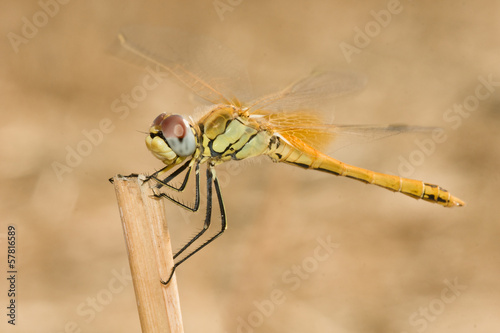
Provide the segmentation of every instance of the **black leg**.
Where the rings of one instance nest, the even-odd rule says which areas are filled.
[[[160,198],[164,197],[178,205],[192,212],[198,211],[200,202],[200,193],[199,186],[200,182],[199,177],[199,163],[196,163],[195,170],[195,201],[193,206],[191,207],[185,204],[171,196],[166,193],[154,193],[154,197]],[[182,170],[187,169],[185,168],[189,165],[186,163],[166,178],[165,177],[165,181],[162,181],[156,178],[155,173],[149,178],[155,180],[161,184],[165,185],[171,189],[173,189],[179,192],[183,191],[186,184],[189,176],[191,172],[192,166],[189,166],[186,177],[185,177],[182,185],[178,188],[173,187],[165,182],[166,180],[170,181],[175,178],[175,176],[179,175]],[[178,170],[182,168],[181,171]]]
[[[158,178],[158,175],[164,171],[168,166],[156,172],[148,177],[146,181],[153,179],[157,182],[156,188],[160,188],[166,186],[173,190],[180,192],[183,191],[186,185],[189,178],[192,167],[191,163],[194,161],[189,160],[177,169],[172,173],[162,180]],[[188,167],[189,168],[180,187],[176,188],[176,187],[169,184],[168,183],[175,178]]]
[[[174,254],[173,258],[175,259],[181,254],[190,246],[200,237],[202,236],[209,227],[211,223],[212,198],[212,182],[213,180],[211,171],[207,168],[207,204],[205,220],[202,230],[199,232],[177,252]]]
[[[212,181],[216,191],[217,198],[219,203],[219,207],[221,215],[221,229],[213,236],[200,246],[190,253],[180,261],[174,264],[174,266],[167,280],[166,281],[160,280],[162,284],[167,285],[171,280],[176,268],[185,261],[213,241],[223,233],[227,228],[227,224],[225,210],[219,185],[218,180],[216,176],[215,171],[211,165],[207,170],[207,206],[205,222],[203,229],[173,257],[175,258],[186,249],[208,229],[211,223],[212,197]]]

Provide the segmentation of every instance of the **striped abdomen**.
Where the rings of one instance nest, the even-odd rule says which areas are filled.
[[[462,206],[466,204],[461,200],[453,196],[446,190],[436,185],[425,183],[421,181],[404,178],[397,176],[384,174],[349,165],[325,155],[314,149],[306,145],[298,149],[288,144],[281,142],[272,149],[268,154],[273,160],[291,164],[308,169],[313,169],[330,173],[335,175],[348,177],[354,179],[367,183],[376,185],[396,192],[400,192],[411,197],[439,204],[446,207]]]

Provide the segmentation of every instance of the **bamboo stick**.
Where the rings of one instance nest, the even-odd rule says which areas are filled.
[[[143,333],[160,332],[183,333],[183,328],[179,297],[175,274],[167,287],[161,284],[160,279],[166,280],[173,265],[173,260],[169,234],[167,229],[164,206],[164,201],[155,199],[147,183],[143,182],[144,176],[123,176],[117,175],[111,179],[114,184],[126,242],[141,326]]]

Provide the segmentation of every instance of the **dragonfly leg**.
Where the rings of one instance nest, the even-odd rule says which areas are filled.
[[[194,237],[179,251],[174,255],[174,259],[184,251],[200,237],[201,237],[210,226],[211,222],[212,204],[212,183],[215,188],[221,216],[221,229],[213,236],[206,241],[201,245],[178,262],[175,263],[167,280],[160,280],[162,284],[167,285],[170,281],[177,267],[189,258],[220,236],[227,228],[226,214],[218,180],[213,167],[209,167],[207,170],[207,204],[205,222],[202,230]]]
[[[165,185],[169,188],[177,191],[178,192],[182,192],[186,184],[192,169],[192,165],[188,165],[186,163],[170,175],[164,180],[157,179],[154,174],[149,178],[155,180],[161,184]],[[171,201],[185,209],[194,212],[198,211],[200,202],[200,198],[199,183],[200,183],[199,176],[199,163],[196,163],[195,170],[196,185],[195,186],[195,201],[192,207],[185,204],[177,199],[166,193],[157,193],[153,190],[155,197],[160,198],[166,198]],[[166,184],[180,174],[180,172],[187,167],[189,167],[185,178],[182,185],[178,189],[168,184]],[[181,171],[178,170],[182,168]]]
[[[164,172],[170,166],[167,166],[147,177],[146,182],[152,179],[157,182],[156,188],[160,188],[166,186],[171,189],[179,192],[183,191],[188,181],[192,168],[193,160],[189,160],[165,178],[163,180],[158,178],[158,175]],[[179,187],[176,187],[169,184],[169,182],[175,178],[182,172],[186,169],[187,167],[188,169],[183,181]]]

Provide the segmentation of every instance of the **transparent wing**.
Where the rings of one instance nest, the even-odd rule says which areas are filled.
[[[248,98],[252,90],[246,69],[237,60],[233,52],[211,39],[204,37],[191,35],[187,33],[173,29],[162,27],[133,26],[124,28],[120,31],[118,38],[121,47],[113,51],[117,56],[139,64],[152,66],[156,69],[162,69],[174,77],[199,97],[213,104],[224,103],[228,104],[237,103],[236,98]]]
[[[133,26],[124,28],[120,32],[118,38],[121,47],[113,51],[117,56],[139,64],[153,66],[157,69],[162,69],[170,74],[199,97],[211,103],[239,104],[239,101],[251,101],[253,90],[251,86],[248,74],[233,52],[210,38],[192,35],[182,31],[163,27]],[[328,103],[333,99],[362,89],[366,83],[366,78],[356,73],[345,71],[318,71],[280,91],[252,101],[245,104],[252,110],[265,109],[271,111],[276,111],[308,109],[316,109]]]
[[[420,133],[424,135],[429,135],[436,127],[427,127],[413,126],[398,124],[391,124],[387,125],[345,125],[335,126],[331,131],[336,134],[332,143],[329,147],[329,151],[335,151],[354,144],[361,144],[371,142],[396,135],[405,134],[416,134]]]
[[[303,79],[276,93],[265,96],[248,103],[248,107],[252,110],[264,109],[270,111],[283,111],[287,110],[292,111],[310,109],[316,109],[331,102],[335,98],[361,90],[366,84],[366,78],[359,74],[346,71],[318,71]]]
[[[269,112],[259,111],[255,116],[277,133],[292,143],[297,139],[323,152],[328,148],[328,152],[334,151],[350,145],[365,143],[404,133],[421,133],[428,134],[436,127],[424,127],[395,124],[389,125],[336,125],[323,123],[322,119],[319,114],[299,111],[295,112]]]

